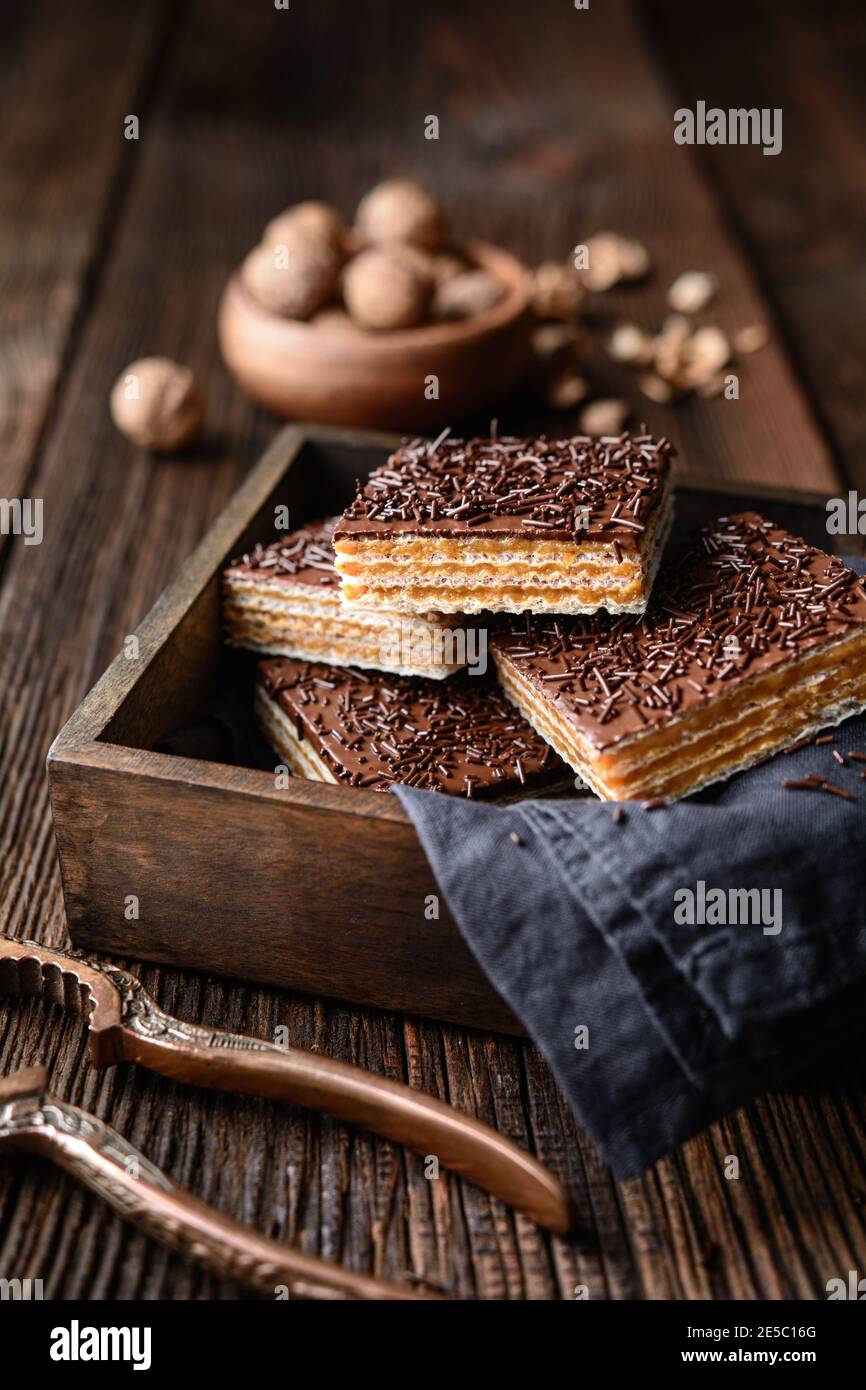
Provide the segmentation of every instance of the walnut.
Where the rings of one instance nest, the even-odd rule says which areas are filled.
[[[405,258],[391,249],[372,248],[362,252],[349,263],[343,276],[343,295],[348,312],[355,323],[366,329],[381,330],[405,328],[417,325],[425,316],[431,289],[430,281],[420,275]]]
[[[580,373],[569,367],[553,377],[548,384],[546,394],[547,402],[552,408],[560,410],[570,410],[587,396],[589,388],[587,383]]]
[[[668,380],[654,373],[646,373],[639,378],[639,385],[644,394],[651,400],[658,404],[668,404],[678,397],[678,391]]]
[[[327,305],[313,314],[309,321],[311,326],[317,329],[330,334],[351,335],[357,337],[362,336],[357,327],[343,308],[338,305]]]
[[[761,323],[755,323],[738,330],[733,339],[733,346],[738,353],[749,354],[761,350],[767,343],[769,339],[769,334],[765,325]]]
[[[710,380],[731,360],[731,344],[726,334],[716,326],[705,326],[696,329],[685,345],[679,376],[676,384],[683,388],[696,387]]]
[[[559,262],[545,262],[534,271],[532,282],[532,298],[534,314],[541,319],[571,320],[579,314],[584,296],[584,288],[582,278],[572,264]]]
[[[181,448],[199,431],[203,418],[203,406],[190,369],[163,357],[146,357],[135,361],[127,367],[115,383],[110,396],[110,409],[115,426],[135,443],[154,452],[172,452]]]
[[[398,258],[412,270],[418,278],[427,283],[433,283],[435,279],[434,271],[435,259],[431,253],[413,244],[406,242],[395,241],[380,244],[378,249],[384,251]]]
[[[684,360],[684,356],[691,332],[691,323],[683,315],[673,314],[666,317],[654,344],[654,363],[657,374],[668,382],[672,382],[679,376]]]
[[[430,272],[435,283],[440,284],[471,269],[470,265],[455,251],[444,251],[430,256]]]
[[[601,232],[587,240],[588,264],[582,275],[585,286],[594,292],[603,292],[622,282],[632,282],[643,278],[651,268],[651,261],[648,251],[638,240],[611,232]]]
[[[613,437],[620,434],[630,413],[628,405],[625,401],[617,398],[603,398],[592,402],[585,407],[579,418],[579,427],[583,434],[592,436]]]
[[[680,314],[692,315],[700,312],[712,300],[717,288],[717,281],[715,276],[705,272],[691,271],[681,273],[674,281],[668,291],[667,298],[670,308]]]
[[[242,282],[251,295],[263,308],[287,318],[306,319],[331,298],[336,287],[339,268],[338,259],[326,244],[296,230],[289,241],[270,245],[262,243],[246,256],[241,272]]]
[[[584,336],[578,326],[572,323],[561,322],[541,323],[531,332],[531,343],[533,352],[540,362],[550,363],[566,356],[577,358],[581,355],[585,342]]]
[[[442,244],[444,235],[443,219],[438,205],[426,191],[410,179],[393,179],[377,184],[361,201],[356,212],[356,229],[366,243],[380,244],[394,241],[409,242],[428,249],[435,249]]]
[[[458,274],[461,274],[473,268],[469,264],[450,253],[435,253],[409,242],[393,240],[381,243],[379,248],[397,256],[404,261],[423,279],[430,282],[434,287]],[[364,249],[362,245],[359,250]]]
[[[298,233],[325,245],[342,260],[346,256],[348,231],[340,214],[328,204],[320,201],[306,201],[292,206],[267,223],[261,241],[268,246],[283,244],[291,247]]]
[[[652,261],[648,250],[638,239],[630,237],[619,237],[619,243],[620,279],[625,282],[633,282],[643,279],[650,271],[652,267]]]
[[[503,296],[504,287],[500,281],[486,271],[478,269],[463,272],[445,280],[435,287],[432,304],[432,317],[441,321],[467,318],[484,312],[495,306]]]
[[[615,327],[608,341],[608,351],[611,358],[616,361],[633,365],[648,366],[653,362],[655,355],[655,345],[653,337],[633,323],[623,323]]]

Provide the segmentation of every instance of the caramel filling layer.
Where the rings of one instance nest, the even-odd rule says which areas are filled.
[[[349,666],[440,679],[461,669],[461,663],[449,663],[432,660],[422,644],[406,647],[404,660],[389,658],[378,643],[365,643],[339,639],[333,634],[323,634],[314,638],[307,633],[274,633],[246,628],[237,635],[230,634],[235,644],[262,655],[289,656],[336,666]]]
[[[365,563],[368,557],[410,564],[419,561],[464,564],[467,557],[489,558],[495,564],[501,557],[513,555],[522,560],[529,558],[555,564],[573,564],[581,560],[615,559],[615,552],[610,542],[575,542],[543,539],[543,531],[540,527],[538,539],[523,539],[507,536],[501,538],[466,535],[454,538],[413,535],[399,535],[378,539],[344,537],[335,542],[336,564],[341,574],[347,572],[347,565],[359,557]],[[640,543],[629,547],[621,542],[620,547],[623,557],[635,555]]]
[[[390,649],[375,641],[346,640],[333,633],[325,633],[314,636],[307,631],[294,633],[283,630],[276,633],[251,626],[229,636],[234,644],[263,655],[288,656],[335,666],[347,666],[441,679],[461,669],[465,661],[447,661],[448,651],[421,641],[401,643]]]
[[[681,796],[743,768],[811,732],[840,721],[866,705],[866,639],[861,635],[817,652],[733,689],[697,710],[671,720],[663,729],[637,735],[601,754],[551,704],[545,701],[507,658],[496,657],[502,686],[524,715],[586,782],[604,799],[634,799]]]
[[[349,561],[341,571],[344,585],[361,577],[368,583],[402,585],[418,574],[430,575],[439,584],[519,581],[530,575],[537,581],[567,585],[582,581],[601,580],[606,583],[624,580],[643,574],[643,564],[633,559],[617,564],[613,556],[608,563],[587,564],[577,561],[570,563],[505,562],[497,563],[479,560],[470,565],[448,562],[435,562],[426,556],[424,563],[394,565],[389,561],[366,563]]]
[[[841,683],[866,671],[866,634],[860,633],[816,649],[794,660],[726,689],[721,681],[715,695],[683,716],[642,734],[631,736],[599,756],[600,766],[615,765],[625,769],[659,763],[663,766],[667,750],[680,745],[683,725],[687,724],[690,741],[705,744],[713,739],[720,725],[725,724],[746,706],[766,704],[788,691],[796,689],[826,673],[832,673]]]
[[[613,612],[643,612],[672,511],[669,499],[654,515],[645,533],[636,533],[634,548],[625,550],[609,541],[572,541],[481,536],[441,537],[398,535],[382,538],[342,538],[335,543],[337,565],[345,601],[376,609],[387,608],[400,612],[415,612],[429,607],[445,613],[514,612],[592,613],[603,607]]]
[[[400,589],[345,586],[346,598],[351,601],[359,600],[400,610],[414,611],[418,608],[434,605],[442,611],[465,612],[538,610],[567,613],[575,610],[575,605],[596,607],[608,598],[620,604],[638,603],[646,592],[640,579],[624,585],[612,584],[601,590],[588,586],[572,587],[568,589],[536,587],[530,579],[521,587],[483,586],[441,588],[423,584],[406,585]]]
[[[459,625],[450,630],[445,625],[424,623],[416,616],[378,613],[368,621],[361,620],[356,611],[338,609],[326,616],[309,614],[293,614],[226,605],[224,612],[224,622],[231,633],[256,630],[276,635],[284,634],[302,637],[307,634],[329,634],[352,641],[393,640],[408,632],[419,641],[442,641],[447,630],[460,631]]]
[[[372,611],[347,605],[334,588],[324,593],[309,587],[276,584],[225,583],[223,617],[229,643],[264,654],[290,656],[337,665],[349,665],[441,679],[465,666],[465,644],[461,644],[462,622],[425,610],[399,614],[384,608]]]

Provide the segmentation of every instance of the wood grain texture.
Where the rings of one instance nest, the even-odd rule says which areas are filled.
[[[692,262],[722,274],[726,323],[776,314],[760,295],[773,270],[755,237],[749,262],[716,177],[667,142],[676,75],[662,68],[626,4],[605,1],[580,14],[567,4],[296,4],[287,12],[228,3],[119,7],[88,0],[87,12],[35,5],[3,8],[0,52],[25,55],[1,90],[4,136],[16,144],[15,179],[0,177],[15,244],[1,266],[0,341],[19,364],[4,397],[4,494],[24,485],[46,501],[46,544],[6,546],[0,610],[0,930],[62,943],[65,934],[42,763],[53,736],[206,529],[274,429],[237,394],[218,360],[213,318],[223,284],[270,214],[291,199],[323,195],[348,210],[380,174],[411,169],[449,199],[459,231],[494,239],[534,262],[606,224],[644,236],[668,274]],[[866,1112],[862,1065],[824,1075],[807,1089],[764,1098],[707,1131],[638,1180],[616,1186],[565,1107],[541,1058],[527,1043],[146,967],[142,977],[163,1006],[184,1018],[269,1037],[284,1024],[292,1041],[422,1085],[530,1146],[569,1184],[579,1208],[580,1236],[552,1242],[511,1212],[455,1180],[425,1181],[421,1161],[387,1144],[293,1108],[194,1092],[128,1068],[99,1075],[87,1066],[81,1026],[35,1004],[0,1010],[0,1072],[45,1059],[55,1092],[98,1113],[198,1196],[267,1233],[385,1278],[411,1270],[466,1298],[571,1298],[581,1285],[595,1298],[821,1297],[827,1277],[865,1266]],[[809,269],[809,314],[784,316],[806,384],[794,374],[780,341],[750,362],[742,401],[646,411],[650,424],[671,429],[693,463],[722,477],[833,488],[839,480],[812,408],[833,370],[808,335],[829,344],[844,313],[822,294],[822,266]],[[188,1269],[50,1168],[0,1164],[0,1277],[44,1277],[46,1297],[237,1297],[238,1290]],[[106,394],[121,366],[144,351],[174,355],[194,365],[209,402],[205,445],[182,460],[154,461],[129,449],[108,422]],[[826,92],[858,71],[846,49],[822,49]],[[704,7],[678,5],[683,51],[700,46]],[[850,199],[848,165],[821,173],[823,197]],[[110,122],[139,107],[143,139],[131,149]],[[650,301],[629,290],[609,310],[655,318]],[[27,265],[40,236],[50,240],[48,279]],[[422,140],[423,115],[439,112],[444,132],[435,149]],[[856,141],[864,137],[858,101],[845,96]],[[741,1157],[740,1181],[723,1179],[726,1153]],[[750,21],[743,6],[738,33],[746,62]],[[619,375],[599,363],[599,384],[617,388]],[[810,6],[783,7],[797,27]]]
[[[96,745],[94,754],[72,752],[52,762],[52,800],[63,861],[66,909],[73,940],[80,949],[138,957],[324,993],[336,997],[514,1032],[523,1030],[474,962],[444,904],[436,921],[425,918],[425,903],[439,890],[411,826],[402,819],[362,815],[325,789],[331,803],[273,791],[274,778],[258,771],[242,776],[246,789],[237,786],[236,769],[198,765],[174,758],[177,767],[168,773],[157,755]],[[129,895],[136,899],[136,920],[128,920],[123,909]]]
[[[702,168],[715,183],[730,222],[758,266],[764,290],[772,302],[781,331],[808,384],[812,407],[828,436],[841,474],[855,488],[866,483],[866,420],[862,406],[866,389],[866,94],[862,77],[866,60],[866,13],[858,0],[804,0],[790,7],[731,0],[725,6],[709,7],[701,25],[689,23],[693,7],[684,0],[649,0],[644,11],[654,31],[659,59],[669,67],[671,84],[685,105],[701,98],[713,105],[780,108],[783,113],[783,149],[779,156],[765,158],[756,150],[729,147],[705,148],[699,152]]]
[[[113,233],[118,203],[136,151],[122,139],[122,119],[146,102],[165,40],[165,18],[162,6],[111,8],[96,0],[60,10],[40,0],[29,6],[8,7],[3,19],[3,61],[0,70],[0,263],[0,497],[21,496],[48,429],[63,368],[74,353],[77,334],[98,281],[102,253]],[[99,113],[99,119],[69,119],[70,92],[80,112]],[[88,62],[82,62],[82,34],[88,34]]]

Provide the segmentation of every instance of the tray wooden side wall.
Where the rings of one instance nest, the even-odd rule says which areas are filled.
[[[441,895],[438,920],[425,917],[425,901],[438,890],[415,832],[393,798],[294,779],[281,791],[267,772],[150,751],[169,731],[191,717],[212,683],[220,658],[219,575],[226,560],[273,530],[273,507],[287,502],[295,521],[341,507],[352,494],[355,475],[367,472],[395,443],[391,437],[346,431],[285,429],[137,630],[138,659],[119,655],[64,728],[48,754],[49,783],[70,933],[76,946],[250,979],[506,1032],[520,1032],[519,1024],[471,957]],[[128,917],[130,897],[138,899],[138,917]]]
[[[505,1032],[521,1032],[520,1025],[475,962],[440,896],[438,920],[425,917],[425,903],[438,890],[414,830],[395,798],[295,779],[281,791],[269,772],[153,751],[169,733],[193,717],[219,680],[222,651],[218,579],[226,560],[273,533],[274,506],[289,505],[293,523],[339,510],[352,496],[355,476],[365,475],[395,444],[392,436],[306,425],[284,429],[137,631],[138,656],[119,655],[61,732],[48,755],[49,781],[68,921],[74,943],[82,948],[190,967]],[[823,497],[762,489],[756,505],[771,506],[773,518],[821,543]],[[751,488],[719,494],[713,482],[692,481],[677,503],[685,525],[751,503]],[[136,898],[138,916],[130,916],[130,899]]]

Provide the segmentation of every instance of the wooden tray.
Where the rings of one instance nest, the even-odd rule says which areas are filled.
[[[226,649],[221,642],[219,577],[225,561],[273,535],[274,506],[288,504],[293,524],[341,510],[354,493],[354,481],[380,462],[396,443],[390,436],[315,426],[284,429],[136,632],[138,652],[118,656],[63,729],[48,754],[49,783],[70,933],[77,947],[189,967],[506,1032],[521,1032],[520,1025],[476,965],[441,897],[439,920],[425,918],[425,898],[439,891],[412,826],[393,796],[294,779],[283,791],[274,788],[273,755],[258,747],[249,716],[254,658]],[[692,483],[678,492],[677,529],[747,505],[759,505],[774,519],[826,547],[823,497],[757,490],[720,493],[711,484]]]

